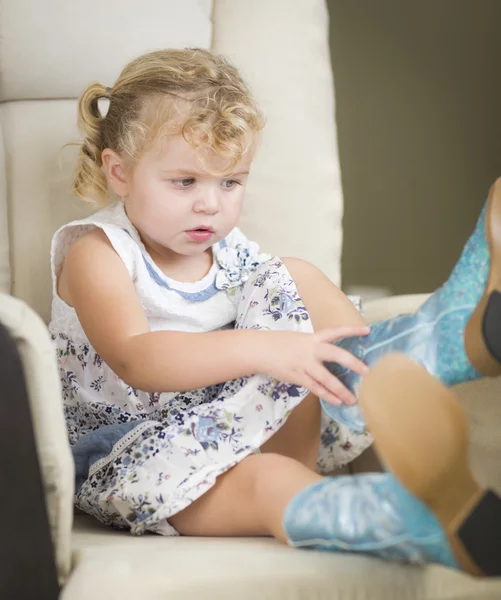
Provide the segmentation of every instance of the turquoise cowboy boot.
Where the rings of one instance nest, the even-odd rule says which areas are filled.
[[[290,546],[334,552],[351,552],[376,556],[390,561],[419,564],[439,563],[449,567],[460,568],[451,550],[445,533],[439,522],[427,507],[404,488],[393,475],[385,473],[371,473],[356,475],[325,478],[302,491],[292,499],[285,511],[283,519],[283,526]]]
[[[501,178],[492,187],[473,234],[468,241],[458,262],[446,283],[433,294],[417,312],[373,324],[369,336],[348,338],[335,343],[365,362],[368,366],[372,366],[383,356],[391,352],[404,353],[426,368],[428,372],[448,386],[478,378],[482,375],[493,376],[501,374],[501,261]],[[334,420],[356,431],[365,431],[365,422],[359,404],[334,406],[322,400],[323,409]],[[328,369],[358,397],[359,375],[336,363],[325,363]]]
[[[334,552],[346,552],[366,554],[392,561],[408,563],[437,563],[476,575],[501,575],[501,500],[494,492],[482,489],[471,474],[468,462],[468,426],[464,412],[451,391],[419,365],[403,355],[394,354],[383,358],[364,379],[359,397],[375,442],[376,453],[389,472],[325,478],[307,487],[292,498],[284,513],[283,526],[289,545]]]

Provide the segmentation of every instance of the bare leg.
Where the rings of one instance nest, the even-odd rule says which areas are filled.
[[[218,478],[214,487],[188,507],[179,513],[169,518],[169,522],[183,535],[196,536],[273,536],[285,543],[286,539],[282,526],[282,518],[285,510],[291,499],[304,488],[322,478],[299,462],[284,456],[272,454],[250,456]]]
[[[290,273],[296,285],[299,294],[309,313],[313,326],[316,331],[348,324],[352,325],[363,324],[363,319],[350,300],[318,269],[308,262],[293,258],[285,258],[283,261]],[[261,448],[262,453],[273,452],[294,458],[314,470],[316,466],[319,448],[321,408],[317,397],[310,393],[294,410],[283,427],[270,438]]]

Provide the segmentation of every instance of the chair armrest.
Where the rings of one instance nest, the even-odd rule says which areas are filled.
[[[45,503],[45,497],[35,442],[30,409],[22,362],[16,344],[6,327],[0,323],[0,457],[0,514],[4,515],[0,545],[1,568],[0,573],[0,598],[37,598],[41,600],[56,600],[59,592],[51,535]]]
[[[364,304],[363,311],[365,320],[369,323],[394,317],[399,314],[405,314],[414,312],[427,300],[430,294],[414,294],[410,295],[405,295],[393,296],[370,301]]]
[[[73,514],[74,474],[74,466],[67,436],[55,349],[46,326],[41,319],[28,305],[16,298],[6,295],[0,294],[0,321],[6,329],[19,355],[24,373],[31,423],[34,433],[34,440],[41,472],[46,507],[54,548],[55,558],[59,582],[62,586],[71,569],[71,534]],[[7,399],[7,407],[17,406],[14,401]],[[22,472],[18,466],[17,473]]]

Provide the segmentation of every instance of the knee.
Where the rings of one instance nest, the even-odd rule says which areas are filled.
[[[296,283],[298,285],[303,285],[307,283],[316,282],[322,280],[327,282],[328,280],[330,286],[334,286],[328,279],[326,275],[317,267],[308,261],[294,257],[284,257],[282,260],[292,278]]]
[[[320,270],[309,262],[305,260],[295,257],[285,257],[281,259],[293,277],[295,273],[305,274],[303,273],[312,273]]]
[[[252,455],[242,461],[241,466],[245,468],[246,473],[240,473],[244,476],[248,489],[249,497],[253,498],[254,501],[258,506],[262,500],[268,498],[276,492],[277,483],[281,481],[286,473],[295,469],[297,464],[295,459],[280,454],[270,453],[264,454]]]
[[[241,476],[247,481],[252,483],[252,485],[259,483],[282,466],[283,460],[287,458],[282,455],[271,452],[267,453],[251,454],[234,468],[241,470]]]

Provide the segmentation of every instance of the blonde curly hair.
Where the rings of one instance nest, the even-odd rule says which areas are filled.
[[[127,168],[132,168],[137,160],[159,136],[180,133],[189,144],[196,149],[204,168],[216,175],[230,173],[255,140],[257,134],[264,125],[264,119],[247,86],[234,66],[223,56],[201,49],[163,50],[149,53],[134,60],[125,67],[111,90],[98,82],[88,86],[78,100],[78,127],[83,137],[73,184],[73,193],[81,199],[103,205],[110,201],[107,181],[103,168],[102,153],[105,148],[110,148],[123,156]],[[226,161],[226,168],[220,172],[211,171],[205,163],[206,150],[212,150]],[[109,98],[109,107],[105,116],[101,115],[98,105],[100,98]]]

